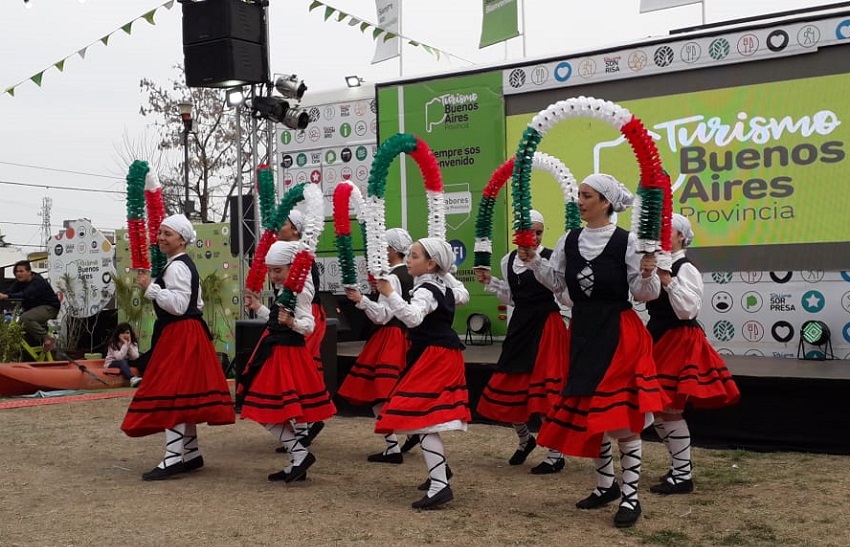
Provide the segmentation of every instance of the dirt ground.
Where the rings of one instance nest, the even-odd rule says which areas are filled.
[[[366,455],[381,448],[382,438],[372,434],[372,419],[337,417],[331,420],[312,448],[317,458],[307,481],[290,486],[266,481],[266,475],[284,466],[270,435],[256,424],[244,420],[227,427],[199,427],[200,444],[207,464],[204,469],[175,480],[143,483],[139,476],[160,461],[165,437],[128,438],[118,429],[129,399],[123,398],[5,410],[0,410],[0,542],[1,546],[152,546],[175,545],[232,546],[291,545],[417,545],[450,544],[461,546],[532,545],[601,546],[630,545],[850,545],[850,478],[848,457],[695,449],[696,490],[692,495],[663,497],[648,493],[648,487],[666,468],[666,454],[659,443],[644,443],[644,475],[639,492],[645,514],[634,529],[618,530],[611,525],[615,506],[593,511],[578,511],[573,503],[588,494],[594,484],[591,460],[569,459],[566,469],[558,475],[534,476],[528,470],[545,456],[543,448],[535,451],[524,466],[512,467],[505,464],[515,447],[514,433],[509,428],[472,424],[469,432],[445,434],[448,459],[456,475],[452,482],[456,500],[440,510],[419,513],[408,506],[422,495],[414,488],[427,474],[419,448],[414,449],[400,466],[366,463]]]

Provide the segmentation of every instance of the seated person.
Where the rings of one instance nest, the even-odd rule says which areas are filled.
[[[56,340],[48,334],[47,323],[58,316],[60,305],[59,299],[51,286],[40,274],[33,272],[29,261],[24,260],[14,263],[14,273],[16,280],[9,288],[7,293],[0,293],[0,300],[11,299],[21,300],[23,312],[20,317],[23,328],[31,342],[37,345],[41,343],[45,352],[52,350]]]

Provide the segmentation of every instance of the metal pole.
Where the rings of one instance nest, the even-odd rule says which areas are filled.
[[[189,139],[189,126],[184,122],[183,142],[184,152],[184,188],[185,192],[184,205],[184,213],[188,219],[190,213],[189,208],[189,155],[188,151]]]
[[[243,182],[242,169],[243,159],[241,122],[242,110],[242,105],[241,103],[236,106],[236,139],[237,149],[236,160],[237,170],[236,174],[237,180],[237,191],[236,212],[231,211],[231,214],[237,214],[237,234],[231,234],[231,237],[237,237],[238,247],[238,254],[239,286],[240,290],[245,287],[244,233],[243,228],[244,217],[242,203],[243,197]],[[246,318],[246,311],[244,305],[240,305],[240,318]]]

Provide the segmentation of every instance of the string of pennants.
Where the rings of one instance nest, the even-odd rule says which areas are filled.
[[[367,30],[371,29],[373,41],[377,41],[380,37],[385,42],[397,37],[407,42],[407,44],[416,47],[420,47],[429,54],[433,55],[439,60],[441,56],[452,57],[473,64],[474,62],[446,51],[400,34],[394,33],[378,25],[354,16],[335,7],[317,0],[313,0],[309,7],[308,12],[311,12],[320,7],[324,7],[324,20],[327,21],[334,16],[337,22],[345,22],[347,17],[348,26],[355,27],[359,25],[360,32],[365,34]]]
[[[85,60],[86,52],[91,46],[101,43],[105,46],[108,46],[109,39],[117,33],[123,32],[130,36],[132,31],[132,27],[134,23],[140,20],[144,20],[151,25],[155,25],[154,17],[157,11],[163,7],[169,10],[173,7],[175,0],[168,0],[159,6],[135,18],[85,46],[74,53],[67,56],[25,79],[5,89],[4,94],[14,97],[16,88],[29,81],[34,82],[37,86],[41,87],[44,74],[52,68],[56,68],[59,72],[63,72],[65,67],[65,63],[75,55]]]

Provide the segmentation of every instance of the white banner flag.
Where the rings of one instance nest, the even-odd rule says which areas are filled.
[[[379,27],[393,34],[397,34],[399,30],[400,0],[375,0]],[[378,63],[399,56],[400,39],[397,36],[385,41],[386,34],[382,34],[376,37],[376,48],[374,56],[372,60],[372,64]]]
[[[639,12],[643,13],[667,9],[677,7],[693,4],[703,3],[704,0],[641,0],[640,5]]]

